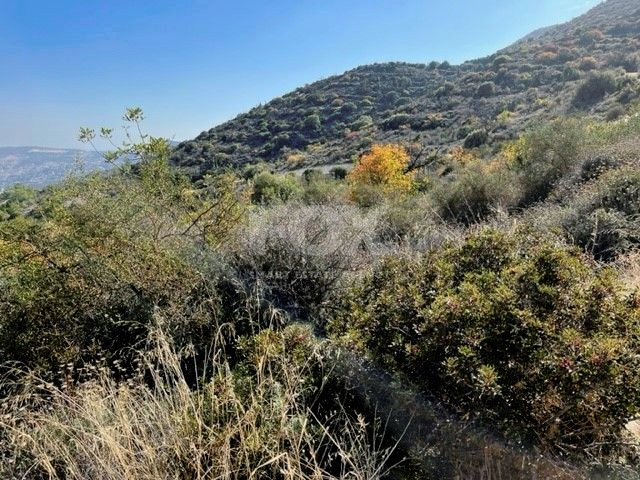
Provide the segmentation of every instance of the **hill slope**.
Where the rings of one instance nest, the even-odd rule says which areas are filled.
[[[603,118],[619,115],[638,95],[636,52],[640,44],[640,0],[609,0],[567,24],[541,29],[494,55],[457,66],[434,62],[428,65],[399,63],[374,64],[357,68],[298,89],[178,145],[172,161],[198,175],[220,166],[236,166],[264,161],[289,169],[349,161],[373,143],[399,142],[422,151],[440,152],[462,144],[471,147],[512,138],[531,124],[569,113],[585,113]],[[577,90],[597,71],[611,71],[607,77],[600,74],[576,95]]]

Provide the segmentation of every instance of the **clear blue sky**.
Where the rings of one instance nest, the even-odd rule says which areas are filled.
[[[147,115],[146,129],[152,134],[184,139],[299,86],[368,63],[393,60],[415,62],[446,59],[455,63],[493,53],[534,29],[570,19],[597,4],[597,0],[167,0],[0,0],[0,146],[33,145],[74,148],[78,126],[120,125],[120,113],[125,106],[142,105]]]

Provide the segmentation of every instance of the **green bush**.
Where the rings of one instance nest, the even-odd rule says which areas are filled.
[[[382,188],[378,185],[373,185],[360,182],[352,186],[351,191],[351,197],[357,205],[363,208],[371,208],[382,204],[385,199],[385,194]]]
[[[519,435],[543,448],[579,455],[587,445],[591,454],[613,454],[625,449],[621,434],[624,424],[637,414],[640,403],[640,359],[637,354],[640,344],[640,317],[619,293],[621,288],[612,271],[601,269],[584,259],[577,251],[554,243],[547,234],[542,238],[485,230],[467,237],[464,243],[427,254],[421,259],[389,258],[342,299],[342,308],[329,327],[330,332],[344,341],[367,351],[372,358],[406,374],[454,410],[498,426],[503,432]]]
[[[579,86],[574,97],[573,102],[576,107],[583,108],[589,107],[600,101],[608,94],[614,93],[618,88],[618,82],[614,74],[608,72],[603,73],[597,73],[592,75]]]
[[[210,327],[219,307],[210,281],[200,275],[198,268],[189,259],[189,252],[196,250],[196,245],[214,245],[238,220],[235,201],[221,192],[215,199],[189,186],[183,178],[174,175],[161,164],[141,163],[136,174],[113,173],[105,177],[97,176],[57,186],[42,197],[37,207],[38,215],[17,217],[0,223],[0,356],[0,361],[18,361],[45,374],[64,364],[118,357],[125,367],[135,346],[146,337],[147,328],[157,316],[171,316],[177,323],[166,326],[178,343],[196,341]]]
[[[577,195],[570,199],[564,218],[560,222],[570,239],[600,260],[612,260],[634,247],[640,246],[640,219],[637,214],[640,210],[640,172],[635,168],[627,167],[608,171],[600,175],[598,179],[584,187]],[[595,171],[594,176],[599,172],[599,168],[607,168],[608,164],[595,163],[590,169]],[[608,158],[595,157],[603,162]]]
[[[251,201],[256,204],[270,205],[272,204],[286,202],[298,197],[302,191],[302,187],[296,178],[292,175],[278,175],[267,172],[262,172],[255,176],[253,180],[253,191],[251,197]]]
[[[470,149],[477,148],[485,144],[488,140],[488,133],[482,129],[478,129],[480,130],[475,130],[468,134],[465,139],[463,145],[464,149]]]
[[[515,170],[519,175],[522,188],[521,206],[527,206],[546,198],[561,179],[572,171],[580,161],[580,151],[584,144],[587,133],[587,129],[581,121],[572,119],[565,119],[552,122],[529,132],[522,137],[522,148],[516,159]]]
[[[348,174],[348,170],[346,168],[337,166],[338,167],[335,167],[331,168],[330,173],[332,177],[336,180],[344,180]]]
[[[437,211],[441,218],[469,225],[483,221],[494,215],[497,211],[502,209],[507,210],[518,202],[520,193],[516,179],[507,171],[488,172],[479,165],[471,165],[461,173],[459,177],[450,182],[443,183],[436,187],[432,193],[432,198]]]
[[[493,96],[495,93],[495,84],[492,82],[484,82],[477,87],[475,94],[476,98],[485,98]]]
[[[401,127],[401,126],[409,124],[411,121],[411,116],[407,114],[396,114],[381,122],[381,128],[384,130],[395,130]]]

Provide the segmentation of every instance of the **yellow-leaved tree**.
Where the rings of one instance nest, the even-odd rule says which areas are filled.
[[[380,195],[392,193],[401,193],[408,192],[414,185],[414,172],[408,172],[410,158],[406,150],[403,146],[395,144],[373,145],[371,150],[361,156],[358,163],[350,173],[347,178],[351,186],[352,197],[361,204],[364,191],[368,193],[367,197],[371,197],[373,190]],[[376,202],[367,201],[368,204]]]

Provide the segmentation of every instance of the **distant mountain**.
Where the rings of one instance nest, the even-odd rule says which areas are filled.
[[[458,144],[473,147],[514,138],[533,124],[566,114],[579,113],[605,119],[618,117],[640,94],[638,71],[640,43],[640,0],[609,0],[568,23],[540,29],[512,45],[488,57],[453,66],[446,62],[425,64],[389,63],[364,66],[300,88],[178,145],[172,157],[174,163],[197,175],[222,166],[237,166],[264,161],[285,169],[348,162],[373,143],[396,142],[434,153],[447,151]]]
[[[109,166],[101,155],[95,152],[73,149],[60,149],[40,147],[0,147],[0,191],[19,182],[34,187],[42,187],[59,180],[73,170],[84,171],[106,170]]]

